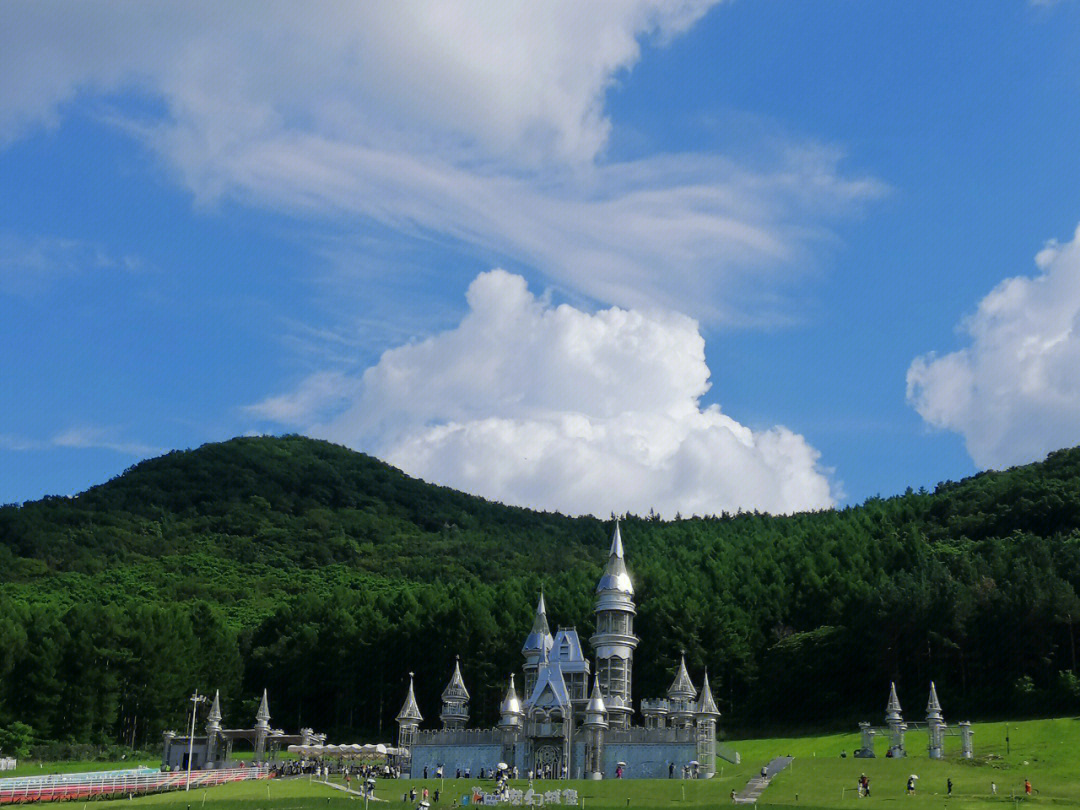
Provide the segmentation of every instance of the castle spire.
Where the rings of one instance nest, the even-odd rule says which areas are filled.
[[[414,686],[413,684],[414,672],[409,672],[410,682],[406,699],[401,709],[396,718],[399,723],[402,721],[412,721],[417,724],[423,720],[418,708],[414,692]]]
[[[541,591],[532,628],[522,648],[522,653],[527,656],[531,653],[537,652],[542,648],[550,648],[553,642],[546,614],[546,605],[542,589]]]
[[[890,687],[890,693],[886,709],[886,722],[902,722],[902,712],[895,688],[895,682],[891,682]]]
[[[256,716],[256,727],[265,728],[269,726],[270,715],[268,707],[268,698],[267,691],[265,688]]]
[[[685,661],[685,654],[682,653],[680,659],[680,665],[674,680],[667,692],[669,698],[673,700],[679,700],[683,701],[694,700],[697,696],[697,690],[693,685],[686,668]]]
[[[216,690],[210,711],[207,718],[207,729],[216,729],[220,728],[220,723],[222,719],[222,715],[220,705],[220,695],[219,690]]]
[[[513,674],[510,674],[508,690],[500,707],[500,712],[501,718],[500,725],[507,727],[515,726],[519,725],[524,715],[521,703],[516,692]]]
[[[943,718],[941,707],[936,692],[935,684],[931,680],[929,698],[926,710],[928,722],[938,721],[940,722]]]
[[[455,667],[451,679],[442,694],[443,701],[452,700],[469,700],[469,694],[464,684],[460,669],[460,656],[455,656]]]
[[[711,691],[708,678],[707,669],[706,669],[696,714],[700,716],[706,716],[719,717],[720,713],[718,710]]]
[[[596,592],[610,591],[624,594],[630,597],[634,596],[634,589],[626,568],[624,551],[619,523],[617,519],[613,534],[609,553],[609,557],[602,576],[596,588]]]

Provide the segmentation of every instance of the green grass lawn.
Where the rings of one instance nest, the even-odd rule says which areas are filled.
[[[926,755],[926,734],[914,732],[907,734],[907,759],[855,759],[851,755],[860,742],[858,734],[725,741],[743,757],[739,767],[720,761],[716,778],[709,780],[630,780],[535,782],[536,789],[576,788],[581,810],[616,810],[620,808],[714,808],[730,804],[730,791],[741,789],[773,756],[794,755],[793,766],[776,777],[760,798],[759,807],[846,808],[853,810],[904,805],[912,810],[966,810],[977,806],[1005,810],[1010,803],[1080,807],[1080,718],[1007,723],[1011,749],[1006,752],[1006,723],[975,724],[975,759],[959,759],[959,738],[946,738],[946,759],[932,762]],[[359,799],[305,778],[244,783],[136,799],[138,804],[159,806],[168,810],[216,810],[300,810],[306,808],[333,810],[356,810]],[[390,810],[413,808],[400,799],[412,787],[444,790],[438,808],[450,808],[475,785],[489,789],[490,780],[379,780],[376,796],[389,801],[372,805]],[[20,773],[91,770],[111,766],[106,762],[27,765]],[[858,798],[855,789],[857,777],[865,771],[871,781],[871,798]],[[917,795],[905,796],[906,778],[913,773],[919,775]],[[1037,792],[1030,798],[1023,798],[1023,779],[1029,778]],[[953,797],[945,798],[946,779],[954,782]],[[991,781],[998,785],[997,797],[990,796]],[[879,739],[878,750],[883,755],[887,743]],[[526,781],[512,783],[524,790]],[[840,759],[842,749],[849,757]]]

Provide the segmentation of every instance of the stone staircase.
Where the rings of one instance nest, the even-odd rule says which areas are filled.
[[[788,767],[793,760],[792,756],[774,758],[767,764],[765,777],[759,776],[750,779],[742,791],[736,794],[734,800],[735,804],[755,804],[759,796],[768,786],[775,775]]]

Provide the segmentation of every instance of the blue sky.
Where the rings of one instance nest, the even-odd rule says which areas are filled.
[[[1079,153],[1080,4],[733,0],[729,2],[517,5],[255,6],[13,3],[0,39],[0,201],[0,503],[78,492],[151,455],[247,433],[307,432],[377,454],[416,475],[510,502],[574,512],[700,513],[747,508],[787,511],[855,502],[1042,457],[1051,449],[1080,444],[1080,157]]]

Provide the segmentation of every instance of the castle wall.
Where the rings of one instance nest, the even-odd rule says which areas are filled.
[[[681,776],[683,766],[696,759],[697,753],[695,744],[687,742],[670,742],[652,743],[629,742],[604,744],[604,779],[615,779],[618,761],[626,762],[623,778],[668,778],[669,764],[674,763],[676,779]],[[426,765],[431,779],[441,764],[446,778],[453,778],[459,768],[463,774],[468,768],[473,778],[478,780],[481,767],[487,772],[503,759],[504,751],[500,744],[423,744],[412,747],[412,778],[422,777]],[[583,777],[585,743],[579,739],[572,744],[570,773],[575,778]],[[523,779],[529,768],[526,758],[526,746],[519,743],[512,759]]]
[[[675,778],[681,777],[681,768],[698,757],[695,743],[682,743],[606,743],[603,751],[604,767],[603,775],[605,779],[615,779],[617,763],[621,761],[626,762],[623,774],[624,778],[668,778],[670,762],[675,764]]]
[[[479,778],[480,769],[484,768],[485,772],[490,771],[501,761],[503,754],[502,746],[498,744],[483,743],[453,745],[455,744],[414,745],[412,749],[411,774],[413,778],[421,778],[426,765],[429,777],[433,778],[438,767],[442,765],[445,778],[453,778],[459,768],[463,774],[468,768],[473,778]]]

